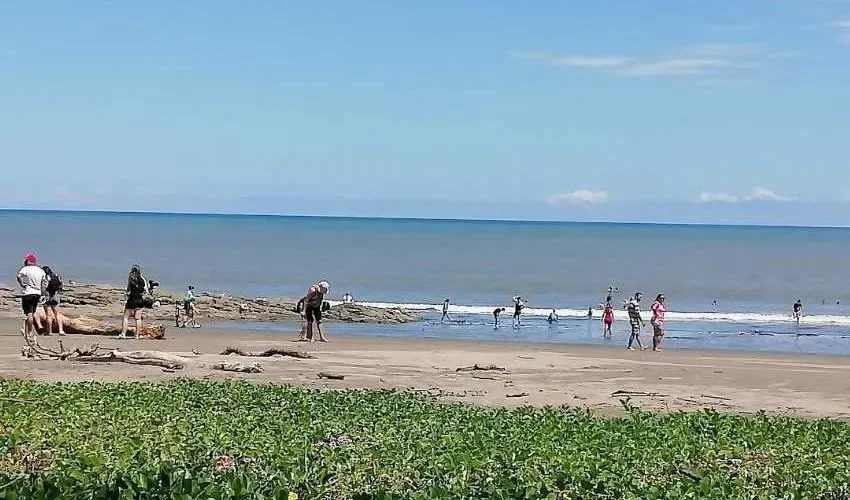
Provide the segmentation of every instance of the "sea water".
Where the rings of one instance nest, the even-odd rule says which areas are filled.
[[[850,229],[828,228],[422,220],[257,216],[14,211],[0,211],[0,283],[11,283],[25,253],[32,251],[70,281],[124,284],[130,264],[140,263],[146,276],[175,291],[191,284],[201,291],[226,291],[251,297],[300,296],[309,284],[323,279],[332,283],[331,299],[350,291],[358,301],[388,307],[400,305],[421,310],[427,320],[410,328],[439,338],[492,335],[492,310],[499,305],[508,309],[502,319],[509,323],[511,296],[520,295],[528,300],[528,324],[510,339],[563,342],[577,341],[584,321],[588,308],[598,308],[611,284],[621,291],[614,297],[620,327],[624,326],[623,300],[636,291],[643,292],[647,306],[657,292],[667,295],[669,347],[710,345],[719,334],[734,335],[741,349],[760,348],[742,337],[760,337],[767,348],[778,345],[785,334],[806,345],[792,349],[820,351],[806,344],[827,345],[826,337],[839,342],[841,352],[850,352],[850,343],[842,340],[850,328],[850,300],[844,270],[850,248]],[[445,297],[452,300],[451,314],[465,324],[439,325],[436,310]],[[806,315],[798,328],[790,320],[791,304],[799,298],[806,304]],[[554,307],[563,318],[559,325],[551,328],[543,319]],[[402,327],[397,334],[411,334]]]

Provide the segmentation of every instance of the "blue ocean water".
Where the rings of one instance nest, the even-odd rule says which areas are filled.
[[[32,251],[70,280],[123,284],[130,264],[141,263],[145,275],[176,291],[191,283],[203,291],[226,291],[249,296],[299,296],[309,284],[324,279],[332,283],[332,298],[349,291],[360,301],[384,304],[411,304],[423,309],[451,297],[456,312],[484,323],[495,306],[507,306],[514,294],[528,298],[531,316],[556,308],[565,316],[580,316],[603,300],[608,286],[614,283],[622,291],[614,300],[619,303],[636,290],[650,298],[661,291],[666,294],[672,329],[677,324],[722,324],[727,332],[752,331],[767,323],[788,326],[791,303],[800,298],[807,306],[803,328],[813,327],[816,335],[843,335],[850,324],[850,296],[843,271],[850,248],[850,228],[824,228],[422,220],[67,212],[0,211],[0,282],[11,283],[25,253]],[[446,334],[457,335],[461,327]]]

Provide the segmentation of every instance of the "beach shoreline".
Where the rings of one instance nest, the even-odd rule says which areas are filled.
[[[110,337],[72,336],[61,338],[67,349],[97,343],[104,349],[159,350],[184,356],[189,360],[183,370],[166,370],[153,366],[26,359],[21,354],[20,321],[0,319],[0,377],[48,381],[164,381],[176,378],[237,379],[331,389],[388,389],[411,390],[434,396],[440,400],[509,407],[524,405],[582,406],[605,415],[621,415],[623,402],[652,411],[692,411],[705,408],[748,415],[760,411],[804,417],[850,419],[850,357],[696,350],[630,352],[617,347],[430,339],[348,336],[332,336],[329,343],[294,343],[295,335],[241,330],[237,322],[212,329],[173,331],[166,340],[120,341]],[[288,357],[248,358],[218,354],[228,346],[256,352],[275,347],[309,352],[315,359],[297,359]],[[224,361],[260,362],[264,372],[253,374],[214,371],[210,365]],[[342,374],[345,380],[320,379],[319,372]],[[43,345],[56,345],[58,337],[39,337]],[[495,370],[459,370],[475,365],[499,368]]]

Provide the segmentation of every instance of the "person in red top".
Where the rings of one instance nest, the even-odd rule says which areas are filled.
[[[602,321],[604,325],[603,333],[603,337],[607,338],[611,338],[612,334],[612,326],[614,322],[614,313],[612,305],[609,302],[605,307],[603,315]]]
[[[663,294],[658,294],[651,307],[652,314],[651,323],[653,327],[653,351],[662,352],[662,343],[664,335],[664,324],[666,309],[664,304],[665,298]]]

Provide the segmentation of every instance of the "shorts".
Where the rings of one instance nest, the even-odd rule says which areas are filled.
[[[190,314],[192,310],[192,303],[188,301],[184,301],[183,306],[184,310],[186,314]]]
[[[125,310],[133,310],[144,309],[144,301],[141,297],[137,297],[129,296],[125,304]]]
[[[652,324],[653,328],[653,331],[655,336],[662,336],[664,333],[664,329],[663,324],[655,323]]]
[[[26,315],[35,314],[37,310],[41,297],[41,295],[24,295],[21,299],[23,313]]]
[[[315,306],[307,306],[305,310],[306,319],[309,324],[314,322],[318,324],[322,323],[322,316],[321,305],[317,305]]]
[[[611,326],[613,323],[613,319],[609,319],[611,318],[607,319],[606,319],[603,321],[606,326]]]
[[[640,333],[641,327],[640,323],[636,322],[630,322],[631,328],[631,334],[634,335],[639,335]]]
[[[54,294],[47,297],[44,303],[44,305],[50,307],[54,307],[59,306],[60,302],[60,299],[58,294]]]

